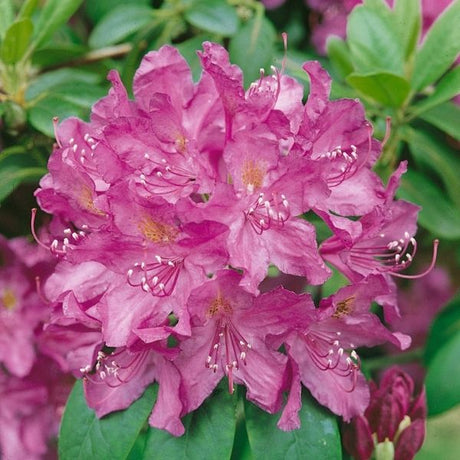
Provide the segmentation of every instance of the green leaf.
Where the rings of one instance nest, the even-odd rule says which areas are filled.
[[[337,37],[333,36],[328,39],[327,44],[327,54],[331,60],[332,63],[336,68],[342,77],[344,78],[353,72],[353,64],[351,60],[350,50],[349,50],[345,41]]]
[[[215,391],[197,410],[187,415],[183,420],[186,431],[181,437],[174,437],[166,431],[150,428],[144,453],[144,459],[155,460],[185,459],[190,460],[220,460],[230,458],[233,446],[236,425],[235,408],[236,399],[234,395],[230,395],[225,386],[221,385]]]
[[[460,142],[460,131],[459,127],[460,113],[460,107],[454,103],[448,102],[437,106],[420,114],[419,117],[440,129]]]
[[[92,104],[105,95],[107,91],[97,86],[91,86],[85,83],[74,81],[69,81],[55,87],[53,91],[41,98],[36,100],[30,108],[28,112],[29,121],[36,129],[49,136],[54,137],[53,117],[57,117],[62,120],[69,117],[74,116],[84,119],[88,116]]]
[[[33,25],[30,19],[26,18],[13,23],[6,32],[5,38],[1,44],[0,57],[7,64],[14,64],[22,58],[28,46],[33,30]]]
[[[421,25],[421,19],[420,0],[397,0],[394,6],[392,14],[394,23],[398,32],[399,38],[405,52],[405,57],[408,58],[415,50],[419,38]]]
[[[31,182],[37,182],[41,177],[47,173],[47,169],[44,167],[16,168],[8,167],[0,170],[0,203],[5,198],[18,186],[22,183]]]
[[[385,106],[394,107],[401,107],[410,92],[410,84],[402,77],[393,73],[387,72],[375,72],[368,74],[360,74],[354,73],[345,78],[349,84],[364,95],[370,97]]]
[[[342,460],[340,435],[336,418],[324,408],[318,405],[308,393],[303,390],[302,399],[302,408],[299,413],[301,424],[301,429],[285,432],[276,427],[278,417],[265,412],[250,402],[245,401],[245,408],[247,432],[254,460],[307,459]]]
[[[133,4],[139,4],[148,5],[152,2],[149,0],[98,0],[96,1],[86,1],[84,7],[86,13],[91,20],[94,24],[98,23],[103,17],[115,8],[120,5]]]
[[[440,348],[429,364],[425,382],[427,395],[428,415],[433,415],[441,413],[451,408],[460,403],[460,332]]]
[[[442,13],[430,28],[419,51],[415,57],[414,70],[412,76],[412,87],[416,90],[421,90],[441,77],[444,72],[451,66],[459,52],[460,34],[460,1],[455,1],[449,8]]]
[[[54,71],[52,71],[42,74],[30,83],[25,96],[28,103],[39,96],[43,97],[47,93],[52,93],[57,86],[70,82],[79,82],[86,83],[89,87],[97,84],[101,81],[101,77],[97,74],[79,69],[64,68]]]
[[[41,68],[51,67],[74,60],[81,56],[87,52],[87,48],[86,46],[70,43],[56,43],[47,45],[35,51],[32,57],[32,63]]]
[[[153,387],[149,387],[141,398],[136,401],[126,410],[112,413],[98,420],[93,410],[87,407],[83,391],[82,381],[77,381],[68,399],[61,425],[58,444],[59,456],[60,460],[91,459],[126,459],[134,445],[139,434],[146,422],[154,404],[155,394]]]
[[[193,3],[190,8],[185,11],[185,19],[194,26],[205,31],[217,34],[223,36],[231,36],[235,34],[238,28],[239,19],[234,7],[230,6],[226,0],[198,0]]]
[[[22,146],[15,146],[2,150],[0,157],[0,202],[5,198],[19,185],[24,182],[36,182],[47,172],[46,165],[42,164],[38,159]]]
[[[403,176],[401,186],[398,191],[398,197],[415,203],[422,206],[418,221],[420,225],[426,228],[436,236],[447,239],[456,239],[460,238],[460,210],[451,203],[442,192],[438,186],[425,176],[412,170],[410,170]]]
[[[176,47],[181,54],[186,60],[191,68],[193,77],[195,81],[198,81],[202,71],[201,63],[196,52],[197,50],[201,50],[203,41],[211,40],[211,36],[208,34],[200,34],[195,36],[176,45]]]
[[[260,69],[269,67],[272,63],[272,59],[275,47],[276,32],[270,21],[263,16],[257,16],[247,22],[230,41],[229,50],[231,61],[242,68],[246,86],[260,77]]]
[[[38,5],[39,0],[26,0],[22,5],[20,11],[19,11],[17,19],[29,18],[32,17],[32,16]]]
[[[83,0],[48,0],[42,10],[36,25],[32,46],[30,51],[40,46],[53,36],[54,32],[60,27],[67,22],[79,7]]]
[[[460,438],[457,433],[460,433],[460,406],[456,406],[455,408],[436,417],[430,417],[427,419],[425,440],[421,449],[416,455],[416,460],[431,460],[435,459],[450,460],[458,460],[458,452],[460,452]]]
[[[14,19],[14,11],[13,7],[12,0],[0,0],[0,36],[2,40],[5,33]]]
[[[404,75],[404,54],[405,48],[401,42],[391,13],[385,2],[378,0],[367,0],[365,4],[354,8],[348,18],[347,29],[347,42],[351,52],[352,61],[357,72],[361,74],[381,71],[393,73],[400,75]]]
[[[460,210],[460,182],[458,179],[458,173],[460,170],[460,158],[457,152],[450,148],[446,143],[441,141],[421,130],[409,129],[404,131],[404,138],[408,143],[412,154],[417,163],[425,166],[429,170],[435,170],[443,182],[452,200]]]
[[[429,365],[439,351],[440,346],[447,343],[455,337],[460,334],[460,292],[458,292],[448,303],[437,316],[431,326],[429,334],[426,342],[424,359],[426,364]]]
[[[417,115],[438,105],[451,99],[460,93],[460,66],[457,66],[447,73],[439,82],[436,86],[434,92],[428,97],[413,106],[411,110],[412,115]]]
[[[96,26],[93,30],[89,38],[89,45],[93,48],[100,48],[118,43],[139,30],[147,24],[153,21],[153,9],[146,5],[129,4],[118,6],[109,12]]]

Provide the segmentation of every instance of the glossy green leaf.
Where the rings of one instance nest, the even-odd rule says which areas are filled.
[[[342,77],[344,78],[353,72],[353,64],[351,60],[350,50],[348,48],[346,42],[339,38],[334,36],[333,36],[328,39],[327,44],[327,54],[331,60],[332,63],[336,68]]]
[[[430,179],[420,173],[410,170],[403,176],[401,186],[397,192],[398,197],[412,202],[421,206],[422,209],[419,215],[418,223],[433,233],[434,236],[447,239],[456,239],[460,238],[460,210],[451,203],[442,192],[438,186],[433,183]]]
[[[431,95],[412,107],[411,112],[413,115],[417,115],[438,105],[451,99],[460,93],[460,66],[457,66],[446,74],[439,82],[436,86],[434,91]]]
[[[199,80],[202,70],[201,64],[197,54],[197,50],[202,50],[202,43],[205,41],[211,40],[211,36],[208,34],[200,34],[195,36],[176,45],[176,47],[180,53],[186,60],[191,68],[193,77],[195,81]]]
[[[460,438],[457,433],[460,433],[460,407],[458,404],[454,409],[434,417],[428,417],[426,425],[426,435],[425,440],[421,449],[416,455],[416,460],[432,460],[436,459],[443,460],[458,460],[458,454],[460,451]]]
[[[53,118],[57,117],[62,120],[71,116],[87,119],[92,105],[99,99],[105,95],[106,91],[99,87],[76,81],[69,81],[54,87],[52,92],[41,98],[37,99],[28,111],[29,121],[36,129],[49,136],[54,138]]]
[[[47,45],[35,51],[32,57],[32,63],[41,68],[52,67],[60,64],[67,63],[84,55],[87,51],[87,47],[82,45],[67,43],[56,43]]]
[[[31,182],[38,182],[41,177],[47,173],[47,169],[44,167],[31,167],[29,168],[5,168],[0,170],[0,203],[5,198],[18,186],[22,183]]]
[[[1,45],[0,56],[4,63],[9,64],[14,64],[22,58],[28,46],[33,30],[33,25],[30,19],[26,18],[13,23],[6,32],[5,37]]]
[[[446,70],[451,66],[459,52],[460,34],[460,1],[454,1],[450,7],[436,20],[430,28],[425,38],[421,48],[415,56],[414,70],[412,76],[412,87],[417,90],[421,90],[441,77]]]
[[[354,73],[348,76],[346,80],[354,88],[364,95],[371,98],[385,106],[394,107],[401,107],[410,92],[410,85],[403,77],[389,72],[377,72],[368,74],[360,74]]]
[[[235,34],[237,30],[239,21],[235,8],[231,6],[226,0],[196,0],[185,13],[185,17],[187,21],[194,26],[205,31],[224,36],[231,36]]]
[[[144,459],[155,460],[185,459],[190,460],[220,460],[230,458],[235,435],[236,419],[235,412],[236,396],[229,394],[225,385],[221,385],[214,392],[197,410],[189,414],[182,420],[185,427],[185,434],[180,437],[174,437],[166,431],[150,428],[148,434],[144,455]]]
[[[91,34],[89,40],[89,45],[93,48],[100,48],[118,43],[138,31],[147,24],[153,21],[153,9],[146,5],[139,4],[127,4],[118,6],[112,10],[96,25]]]
[[[14,19],[14,15],[13,4],[12,0],[0,0],[0,37],[2,38],[13,21]]]
[[[347,27],[347,42],[351,52],[352,61],[357,72],[362,74],[380,71],[394,73],[400,75],[404,75],[404,47],[401,42],[391,13],[385,2],[378,0],[367,0],[364,5],[354,8],[348,18]]]
[[[457,206],[460,210],[460,183],[458,174],[460,170],[460,158],[457,152],[448,146],[445,142],[438,139],[432,135],[431,136],[422,130],[409,129],[404,132],[404,138],[408,143],[412,154],[417,163],[424,166],[429,170],[434,170],[438,173],[446,188],[451,199]]]
[[[101,77],[97,74],[89,72],[84,70],[78,69],[63,68],[58,70],[52,71],[42,74],[32,81],[27,89],[25,96],[27,101],[29,102],[38,97],[43,97],[48,93],[52,93],[56,87],[62,84],[76,82],[86,83],[88,87],[93,86],[101,81]]]
[[[276,32],[270,21],[263,16],[257,16],[247,22],[232,39],[229,46],[230,60],[235,64],[241,67],[243,71],[246,86],[260,77],[260,69],[269,67],[272,63],[275,47]]]
[[[14,146],[2,150],[0,157],[0,202],[5,198],[19,185],[24,182],[37,182],[47,172],[46,165],[43,163],[22,146]]]
[[[154,404],[155,394],[153,387],[149,387],[141,398],[134,402],[128,409],[110,414],[101,419],[97,418],[93,410],[87,407],[83,391],[82,381],[77,381],[68,399],[61,425],[58,444],[59,456],[60,460],[91,459],[126,459],[133,447],[140,432],[146,423]]]
[[[32,17],[32,16],[38,5],[39,1],[40,0],[28,0],[24,1],[18,14],[18,19],[28,18]]]
[[[302,408],[299,413],[301,424],[301,429],[286,432],[281,430],[276,426],[279,416],[268,414],[249,402],[245,401],[246,428],[254,460],[308,459],[335,460],[342,460],[340,435],[336,417],[318,404],[307,392],[303,390],[302,399]]]
[[[453,338],[460,334],[460,292],[455,296],[454,296],[437,316],[431,326],[429,334],[426,342],[424,360],[428,366],[438,353],[440,346],[447,343]]]
[[[149,0],[98,0],[96,1],[87,1],[84,5],[85,11],[88,16],[94,24],[98,23],[103,17],[119,5],[136,4],[150,5],[151,1]]]
[[[438,351],[428,366],[425,383],[426,387],[428,411],[429,415],[433,415],[441,413],[451,408],[460,403],[460,332],[442,346],[439,347]]]
[[[48,0],[42,10],[34,30],[35,30],[32,47],[35,49],[39,47],[52,37],[56,30],[68,21],[80,6],[83,0]]]
[[[460,107],[454,103],[448,102],[436,106],[431,109],[420,114],[419,117],[448,134],[460,142],[460,132],[459,125],[460,115]]]
[[[405,52],[405,58],[409,57],[415,50],[419,38],[421,25],[421,4],[420,0],[396,0],[395,4],[393,8],[392,17],[401,43]]]

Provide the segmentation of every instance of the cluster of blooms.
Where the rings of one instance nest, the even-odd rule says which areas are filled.
[[[371,401],[363,416],[355,417],[350,424],[344,424],[343,431],[343,443],[347,451],[357,460],[370,460],[375,454],[375,458],[390,458],[396,460],[412,460],[422,445],[425,435],[425,421],[427,412],[424,388],[420,391],[418,395],[414,397],[414,384],[410,376],[396,367],[387,370],[382,377],[379,387],[371,382]]]
[[[63,408],[73,381],[71,377],[43,352],[42,347],[46,348],[46,341],[42,336],[43,323],[48,319],[48,306],[37,293],[35,277],[46,278],[56,263],[48,253],[20,238],[8,241],[0,236],[0,429],[0,456],[7,459],[20,458],[37,459],[53,450],[52,440],[56,436]]]
[[[174,47],[166,46],[145,56],[133,80],[134,100],[130,100],[117,72],[109,72],[112,90],[92,108],[91,123],[69,118],[56,127],[57,145],[50,158],[48,171],[35,195],[42,209],[53,215],[48,235],[35,238],[60,259],[42,291],[53,306],[52,318],[44,332],[60,344],[47,351],[66,363],[77,377],[83,377],[87,402],[99,416],[128,407],[154,381],[159,382],[159,394],[149,420],[151,425],[179,436],[185,431],[180,418],[199,407],[225,375],[232,393],[234,382],[247,386],[247,398],[271,414],[283,409],[277,426],[285,430],[298,428],[301,384],[305,385],[319,402],[347,420],[364,412],[371,396],[355,348],[390,342],[403,349],[410,344],[409,336],[388,330],[370,308],[372,301],[381,303],[387,321],[399,317],[393,278],[410,265],[418,246],[414,238],[418,206],[393,198],[406,165],[402,163],[385,187],[372,169],[381,148],[358,100],[329,100],[330,77],[316,61],[303,64],[311,82],[307,103],[303,103],[303,86],[276,69],[244,89],[242,71],[230,62],[225,48],[206,41],[199,55],[203,71],[199,83],[194,83],[187,63]],[[261,284],[272,264],[285,275],[301,277],[311,284],[320,285],[331,275],[325,261],[338,268],[351,282],[316,306],[308,293],[295,293],[280,286],[261,292]],[[317,246],[315,227],[303,217],[311,210],[331,228],[332,236]]]

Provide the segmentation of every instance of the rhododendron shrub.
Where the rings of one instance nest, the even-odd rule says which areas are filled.
[[[49,172],[41,181],[35,195],[42,210],[54,216],[46,231],[35,238],[57,258],[56,269],[43,286],[43,293],[53,308],[43,334],[63,343],[52,352],[77,378],[82,378],[87,402],[99,417],[129,407],[154,381],[159,383],[158,395],[149,419],[150,425],[180,437],[185,431],[182,418],[202,405],[223,377],[231,394],[237,384],[246,387],[246,398],[266,412],[276,413],[280,430],[300,428],[301,384],[323,405],[346,420],[363,414],[371,398],[356,349],[389,342],[405,350],[411,337],[390,329],[369,309],[373,301],[382,304],[388,322],[399,317],[393,276],[418,276],[405,274],[416,253],[416,205],[393,198],[406,167],[403,163],[385,185],[372,168],[382,150],[358,100],[329,100],[331,78],[318,62],[306,62],[303,67],[310,80],[309,98],[303,103],[303,87],[276,67],[271,75],[264,74],[245,91],[241,69],[231,63],[224,47],[206,41],[200,54],[202,77],[194,84],[188,64],[175,48],[167,45],[146,55],[134,77],[132,101],[115,70],[110,72],[111,91],[94,106],[89,124],[73,117],[56,124],[56,145],[49,161]],[[295,293],[281,286],[259,291],[271,265],[314,286],[324,284],[332,273],[328,261],[348,279],[348,285],[316,305],[310,293]],[[306,216],[313,212],[328,226],[332,235],[319,245],[315,227]]]

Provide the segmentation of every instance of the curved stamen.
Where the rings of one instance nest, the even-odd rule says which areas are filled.
[[[266,201],[264,193],[260,193],[258,198],[250,208],[244,212],[246,218],[254,230],[256,234],[261,235],[266,230],[274,226],[281,228],[290,216],[290,211],[289,204],[284,194],[272,194],[272,198]]]
[[[433,269],[436,261],[439,242],[437,239],[433,241],[433,250],[432,259],[429,267],[421,273],[416,275],[409,275],[398,273],[409,267],[414,259],[417,251],[417,243],[415,238],[411,237],[408,232],[405,232],[404,237],[398,240],[394,240],[385,245],[365,246],[359,244],[350,249],[350,261],[356,265],[368,269],[374,269],[382,273],[387,273],[393,276],[409,279],[415,279],[423,277]]]
[[[196,181],[196,175],[187,169],[176,165],[172,166],[163,158],[160,162],[151,159],[149,154],[147,152],[144,157],[154,163],[155,167],[147,177],[143,172],[139,177],[141,184],[145,187],[147,191],[152,192],[151,188],[153,187],[156,194],[163,194],[174,193],[177,188],[182,188]]]
[[[59,120],[59,118],[55,116],[52,120],[53,124],[53,129],[55,138],[57,143],[60,148],[62,148],[62,144],[59,139],[59,137],[57,131],[58,124]]]
[[[33,208],[31,211],[31,224],[30,226],[32,235],[37,244],[45,249],[50,251],[53,254],[59,256],[66,256],[68,249],[73,249],[76,243],[80,242],[82,238],[83,238],[87,235],[83,230],[75,231],[70,228],[66,228],[63,232],[63,239],[61,243],[56,239],[53,240],[49,246],[41,241],[36,233],[35,228],[35,224],[37,209]],[[82,228],[87,228],[86,226],[82,226]]]
[[[433,242],[433,248],[432,259],[430,264],[428,268],[421,273],[419,274],[413,275],[409,275],[398,273],[392,273],[392,275],[398,277],[408,279],[417,279],[423,277],[429,273],[431,272],[435,265],[437,257],[437,253],[439,244],[439,240],[435,239]]]
[[[134,264],[133,268],[129,269],[127,273],[127,279],[129,284],[134,287],[140,286],[145,292],[149,292],[153,295],[159,297],[163,297],[171,295],[177,282],[184,259],[177,257],[163,257],[156,255],[156,262],[147,264],[144,262]]]
[[[222,318],[217,322],[215,331],[207,359],[205,363],[206,368],[210,369],[215,373],[219,366],[218,362],[220,357],[221,342],[224,341],[225,355],[225,365],[224,370],[228,379],[229,389],[229,393],[233,393],[233,370],[238,370],[240,361],[245,365],[247,353],[252,347],[245,339],[228,318]]]
[[[387,116],[386,119],[386,128],[384,137],[382,141],[381,142],[381,147],[383,148],[386,144],[391,134],[391,124],[392,120],[390,116]]]
[[[310,331],[304,334],[304,339],[308,353],[314,364],[319,370],[326,372],[332,372],[338,378],[335,382],[346,392],[351,392],[356,388],[357,376],[360,369],[360,361],[358,356],[354,350],[349,351],[342,347],[338,339],[327,334],[319,331]]]
[[[132,353],[132,358],[128,353],[123,347],[122,349],[108,354],[102,351],[99,351],[94,365],[80,369],[85,380],[97,385],[105,384],[111,388],[116,388],[127,383],[135,377],[147,358],[148,354],[148,349],[137,353]],[[122,361],[116,361],[119,356]],[[123,362],[127,357],[129,361]]]

